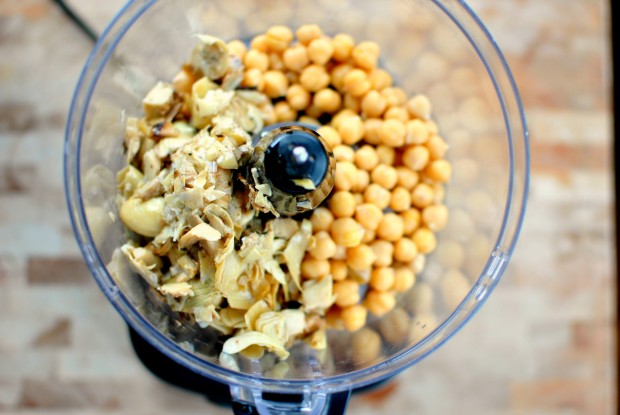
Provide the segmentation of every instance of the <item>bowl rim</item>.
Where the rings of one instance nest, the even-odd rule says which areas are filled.
[[[482,306],[499,281],[514,250],[523,222],[529,187],[529,169],[530,161],[529,138],[522,102],[513,76],[506,60],[494,39],[479,18],[463,0],[432,0],[433,4],[445,13],[467,38],[484,65],[500,101],[509,144],[510,175],[504,216],[495,246],[480,276],[466,297],[444,322],[414,346],[370,367],[342,374],[316,379],[277,380],[234,371],[208,362],[186,350],[154,328],[131,304],[114,282],[97,250],[87,222],[81,196],[80,167],[80,147],[88,107],[99,77],[119,42],[136,21],[159,0],[130,0],[120,10],[105,29],[87,60],[78,81],[71,104],[66,127],[64,150],[64,180],[67,206],[75,237],[92,274],[107,298],[130,326],[157,349],[178,363],[204,376],[238,386],[290,393],[302,391],[317,392],[326,390],[334,392],[365,386],[392,376],[414,364],[434,351],[455,334]],[[501,73],[494,73],[491,65],[500,69]],[[515,151],[515,145],[524,147]],[[468,26],[466,31],[464,19]]]

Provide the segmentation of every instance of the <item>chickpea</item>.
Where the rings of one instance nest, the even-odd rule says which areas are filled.
[[[401,308],[396,308],[381,320],[379,328],[383,338],[389,343],[393,345],[398,345],[408,340],[410,325],[410,320],[409,316],[405,310]]]
[[[364,304],[371,313],[376,316],[380,317],[386,314],[393,309],[396,303],[396,300],[394,296],[391,292],[385,291],[370,290],[367,294]]]
[[[246,88],[254,88],[260,91],[263,91],[265,83],[264,82],[263,72],[257,68],[251,68],[245,71],[243,80],[241,85]]]
[[[427,254],[431,252],[436,248],[437,242],[435,235],[431,230],[425,227],[421,227],[416,230],[413,235],[412,238],[417,247],[419,252],[423,254]]]
[[[284,26],[271,26],[267,31],[265,35],[269,49],[275,52],[283,52],[293,40],[293,32],[288,27]]]
[[[366,229],[364,231],[364,236],[361,243],[368,244],[374,241],[376,237],[376,232],[372,230]]]
[[[337,248],[336,255],[332,258],[335,260],[339,260],[346,261],[346,247],[338,245]]]
[[[419,145],[410,145],[404,150],[402,157],[402,161],[404,165],[415,171],[420,171],[424,169],[428,163],[430,155],[428,150],[426,147]]]
[[[444,183],[449,182],[452,172],[452,167],[450,163],[446,160],[441,159],[439,160],[435,160],[429,163],[429,164],[424,171],[428,178],[437,182]]]
[[[251,50],[255,50],[266,54],[267,53],[269,52],[269,45],[268,40],[266,35],[262,34],[256,36],[251,40],[250,45]]]
[[[379,158],[379,162],[386,165],[391,166],[395,165],[396,156],[396,152],[394,148],[383,145],[379,145],[376,149],[377,154]]]
[[[353,49],[352,56],[353,60],[357,66],[363,69],[367,70],[371,70],[376,67],[380,51],[379,45],[374,42],[364,41],[366,42],[361,42]]]
[[[394,243],[394,259],[400,262],[408,263],[414,260],[417,253],[417,247],[415,243],[411,239],[407,238],[402,238]]]
[[[264,89],[265,94],[271,98],[278,98],[286,95],[288,87],[288,81],[286,77],[282,72],[278,71],[274,71],[270,70],[270,71],[265,72],[264,77],[265,84]]]
[[[311,92],[316,92],[327,87],[330,82],[330,77],[326,70],[323,66],[313,64],[304,68],[299,79],[302,86],[307,90]]]
[[[392,119],[401,121],[403,124],[403,128],[405,123],[409,121],[409,116],[407,110],[401,107],[392,107],[386,110],[384,116],[384,120]]]
[[[310,61],[307,50],[303,45],[298,44],[293,46],[285,51],[284,50],[283,57],[283,62],[285,67],[290,70],[296,72],[300,72],[308,65]]]
[[[436,123],[432,120],[428,119],[427,121],[426,119],[426,125],[430,135],[434,135],[438,134],[438,127]]]
[[[309,106],[311,97],[309,92],[303,88],[304,87],[298,84],[294,84],[289,87],[286,94],[286,99],[290,107],[298,111],[303,111]]]
[[[345,75],[344,80],[344,90],[352,95],[356,97],[360,97],[366,94],[370,90],[371,86],[368,80],[366,72],[360,69],[352,69]]]
[[[361,109],[361,100],[359,97],[355,97],[353,96],[349,93],[345,93],[343,101],[343,106],[348,109],[356,113],[359,113]]]
[[[311,41],[308,46],[308,55],[311,61],[316,64],[321,65],[325,65],[331,58],[334,52],[334,48],[331,41],[327,38],[318,38]]]
[[[332,56],[334,60],[341,62],[348,60],[352,52],[355,45],[355,41],[350,35],[344,34],[337,34],[332,40],[333,52]]]
[[[365,327],[358,331],[353,335],[351,347],[352,358],[356,366],[361,367],[367,367],[381,356],[382,346],[381,336],[375,331],[367,327]]]
[[[280,54],[274,53],[270,53],[269,56],[269,68],[272,70],[280,71],[284,71],[285,70],[285,66],[282,58]],[[288,82],[288,77],[287,80]]]
[[[398,181],[397,185],[404,188],[408,190],[412,190],[419,181],[419,174],[404,166],[397,166],[396,169],[398,176]]]
[[[291,106],[285,101],[280,101],[274,105],[274,108],[278,122],[284,122],[295,121],[297,118],[297,111],[291,108]]]
[[[299,42],[304,45],[307,45],[315,39],[322,37],[323,33],[320,27],[314,24],[307,24],[300,26],[296,32],[296,35]]]
[[[245,54],[244,63],[246,70],[250,69],[255,68],[263,72],[267,71],[269,67],[269,58],[267,54],[258,50],[252,49]]]
[[[355,304],[350,306],[344,307],[341,312],[341,318],[343,322],[346,329],[351,332],[354,332],[360,329],[365,325],[367,317],[367,310],[364,306],[359,304]]]
[[[407,96],[405,92],[401,88],[393,87],[389,87],[382,90],[381,89],[381,93],[386,100],[388,108],[395,107],[399,107],[404,105],[407,101]]]
[[[353,163],[349,161],[337,161],[336,166],[336,170],[334,180],[334,188],[338,190],[349,191],[356,186],[358,178],[357,169]],[[334,149],[334,154],[336,154],[336,149]],[[340,145],[335,148],[341,147]]]
[[[421,220],[421,216],[420,211],[416,208],[411,208],[399,214],[403,220],[404,228],[404,235],[408,236],[412,235],[415,230],[419,227]]]
[[[347,118],[343,120],[338,130],[340,134],[343,143],[348,145],[352,145],[357,143],[363,138],[364,134],[364,124],[359,116],[353,116]]]
[[[345,260],[338,260],[332,259],[330,263],[331,274],[334,281],[341,281],[347,278],[348,273],[348,269]]]
[[[380,208],[380,209],[384,209],[388,207],[390,199],[390,191],[375,183],[371,183],[366,189],[363,194],[365,202],[374,204]]]
[[[397,214],[391,212],[384,214],[382,220],[377,229],[377,236],[382,239],[393,242],[398,240],[403,237],[404,231],[404,226],[403,219]]]
[[[325,141],[329,146],[331,150],[342,143],[340,136],[337,130],[330,126],[323,126],[317,129],[317,132]]]
[[[339,129],[341,125],[347,118],[359,116],[358,115],[355,111],[345,108],[341,109],[338,113],[334,115],[331,121],[331,124],[334,128]]]
[[[331,89],[327,88],[321,90],[316,93],[313,99],[313,104],[324,113],[333,113],[339,110],[341,106],[342,102],[341,96],[335,91]]]
[[[389,207],[395,212],[401,212],[405,211],[409,209],[411,205],[411,193],[406,189],[402,187],[396,187],[392,192]]]
[[[317,207],[312,213],[310,219],[312,226],[313,232],[329,231],[334,220],[334,216],[328,208],[324,207]]]
[[[422,221],[427,227],[433,231],[438,231],[444,229],[447,224],[448,220],[448,208],[444,205],[437,204],[425,207],[422,212]]]
[[[333,240],[339,245],[347,248],[354,247],[360,244],[364,235],[364,228],[352,218],[338,218],[333,223],[331,227],[331,235]]]
[[[370,182],[370,176],[368,172],[364,170],[358,169],[357,172],[358,176],[356,184],[353,186],[352,190],[356,192],[362,192],[366,189]],[[364,200],[363,198],[363,194],[359,193],[355,193],[356,200],[356,204],[358,205],[362,204]]]
[[[364,122],[365,128],[365,132],[364,139],[368,144],[377,145],[382,144],[378,133],[383,121],[379,119],[368,118]]]
[[[392,86],[392,78],[390,74],[386,71],[382,69],[376,68],[369,73],[369,80],[373,89],[377,91],[380,91],[384,89]]]
[[[390,267],[379,267],[372,270],[370,279],[369,284],[370,287],[378,291],[385,291],[390,290],[394,282],[394,269]]]
[[[350,279],[346,279],[344,280],[335,282],[333,286],[333,292],[336,298],[335,303],[340,307],[345,307],[353,305],[359,303],[360,299],[360,284]]]
[[[361,110],[363,115],[368,118],[376,118],[382,116],[387,107],[387,103],[385,99],[379,92],[375,90],[371,90],[364,96],[361,102]]]
[[[309,249],[309,254],[314,258],[320,260],[329,259],[333,257],[336,253],[337,247],[335,243],[331,238],[327,231],[320,231],[314,235],[315,243],[314,247],[310,251]]]
[[[405,139],[406,131],[405,126],[402,121],[395,119],[386,119],[382,124],[378,132],[381,143],[387,146],[392,147],[400,147],[405,144]]]
[[[363,271],[371,268],[372,265],[376,258],[374,252],[371,247],[365,244],[360,244],[359,246],[350,248],[347,249],[347,265],[352,269],[358,271]]]
[[[434,195],[433,188],[429,185],[425,183],[419,183],[412,192],[411,196],[412,204],[419,208],[423,208],[433,203],[434,199]]]
[[[331,83],[338,91],[343,92],[344,90],[344,80],[346,76],[353,68],[352,64],[343,63],[336,66],[332,69],[330,74],[331,78]]]
[[[430,100],[424,95],[416,95],[410,99],[407,103],[407,109],[412,117],[424,119],[429,119],[431,115],[432,106]]]
[[[395,267],[394,283],[391,289],[399,293],[405,292],[409,290],[415,283],[415,275],[411,269],[411,268],[404,266],[400,266],[396,268]]]
[[[433,135],[433,136],[429,138],[425,145],[428,148],[431,160],[443,159],[449,147],[445,141],[441,137],[437,135]]]
[[[331,195],[328,201],[328,206],[336,218],[352,217],[355,212],[356,205],[354,196],[351,192],[347,191],[337,191]]]
[[[429,140],[430,134],[426,123],[418,119],[407,121],[406,126],[406,140],[405,140],[407,144],[424,144]]]
[[[377,229],[383,216],[383,211],[377,206],[371,203],[364,203],[356,207],[355,218],[359,224],[360,223],[364,228],[375,231]]]
[[[243,62],[245,55],[247,52],[247,48],[245,44],[239,40],[233,40],[227,43],[227,48],[230,54],[236,56]]]
[[[368,145],[364,145],[358,149],[355,153],[355,163],[357,167],[363,170],[371,171],[378,165],[379,161],[378,156],[373,146]]]
[[[336,145],[333,149],[335,159],[338,161],[345,162],[354,162],[355,152],[351,146],[345,145]],[[337,135],[340,137],[340,134]]]
[[[376,183],[388,190],[394,188],[398,180],[398,176],[395,168],[389,165],[383,164],[378,164],[372,171],[370,175],[371,182]]]
[[[391,242],[382,240],[376,240],[369,244],[376,257],[374,265],[381,267],[388,267],[392,265],[393,261],[394,246]]]
[[[301,274],[304,278],[313,279],[318,279],[324,277],[330,273],[330,264],[328,260],[321,260],[313,258],[307,258],[302,261],[301,268]]]

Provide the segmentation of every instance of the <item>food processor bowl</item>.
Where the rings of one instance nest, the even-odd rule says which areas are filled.
[[[449,0],[316,0],[135,0],[128,3],[105,30],[88,60],[77,85],[68,120],[65,148],[65,185],[70,214],[80,248],[91,271],[106,296],[135,332],[171,359],[198,374],[229,385],[234,400],[255,406],[260,413],[326,413],[331,396],[384,380],[413,365],[454,335],[485,301],[501,277],[515,248],[525,209],[529,168],[528,139],[523,111],[515,83],[500,50],[479,19],[463,1]],[[142,114],[141,100],[157,81],[171,79],[194,46],[193,34],[206,33],[228,40],[247,40],[279,23],[294,28],[306,23],[318,24],[326,34],[349,33],[358,41],[371,40],[381,45],[381,66],[393,75],[394,83],[409,94],[426,93],[433,105],[433,118],[449,147],[446,157],[453,164],[453,180],[435,191],[444,194],[451,215],[446,229],[438,234],[438,250],[420,258],[416,282],[411,291],[399,296],[397,308],[408,317],[406,336],[395,340],[389,328],[391,314],[369,320],[368,325],[382,336],[380,356],[367,359],[355,350],[357,332],[329,331],[327,350],[316,351],[301,343],[294,345],[288,360],[280,361],[270,353],[259,359],[220,357],[221,341],[212,333],[181,319],[153,297],[143,280],[131,272],[118,249],[127,239],[126,230],[118,217],[116,173],[124,167],[123,138],[126,117]],[[302,398],[281,401],[269,400],[264,393],[293,394]]]

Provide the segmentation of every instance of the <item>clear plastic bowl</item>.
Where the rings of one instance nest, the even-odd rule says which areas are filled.
[[[263,413],[275,410],[261,400],[260,391],[303,394],[304,400],[293,410],[317,414],[330,393],[350,390],[388,378],[425,357],[456,333],[484,302],[500,278],[512,254],[522,222],[527,193],[529,164],[527,130],[517,89],[504,58],[482,23],[462,0],[399,0],[387,1],[319,0],[315,1],[285,0],[138,0],[127,3],[105,31],[84,67],[73,99],[66,132],[65,173],[67,200],[76,235],[87,264],[104,293],[133,329],[163,353],[199,374],[230,384],[234,399],[255,403]],[[381,65],[393,75],[396,84],[409,93],[427,93],[433,104],[433,116],[450,148],[447,156],[454,166],[453,180],[444,190],[451,215],[448,227],[439,234],[438,250],[429,256],[412,292],[399,297],[399,307],[406,309],[410,324],[408,337],[396,345],[383,339],[380,359],[361,360],[352,347],[352,335],[345,332],[329,332],[329,348],[321,354],[300,345],[294,348],[286,364],[277,365],[275,359],[219,361],[216,338],[179,322],[148,297],[142,280],[132,274],[114,251],[125,242],[125,233],[117,213],[115,174],[124,164],[122,140],[126,116],[141,114],[141,99],[157,80],[171,79],[194,45],[193,33],[208,33],[224,39],[247,39],[277,23],[295,27],[304,23],[318,23],[327,34],[348,33],[360,40],[373,40],[381,45]],[[381,333],[382,318],[369,324]]]

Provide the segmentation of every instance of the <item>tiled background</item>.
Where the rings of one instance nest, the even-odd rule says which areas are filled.
[[[505,52],[520,85],[529,120],[532,140],[532,184],[528,216],[516,255],[502,283],[479,314],[451,342],[407,372],[385,391],[354,398],[349,413],[518,415],[523,414],[605,415],[616,413],[614,338],[615,282],[612,209],[612,185],[608,1],[600,0],[471,0],[471,4],[486,23]],[[169,387],[152,378],[133,356],[123,322],[106,301],[85,268],[73,238],[64,202],[61,165],[64,121],[77,76],[92,46],[48,0],[0,0],[0,241],[0,376],[0,414],[225,414],[230,412],[210,405],[201,398]],[[119,0],[104,2],[72,0],[77,10],[100,29],[120,5]]]

